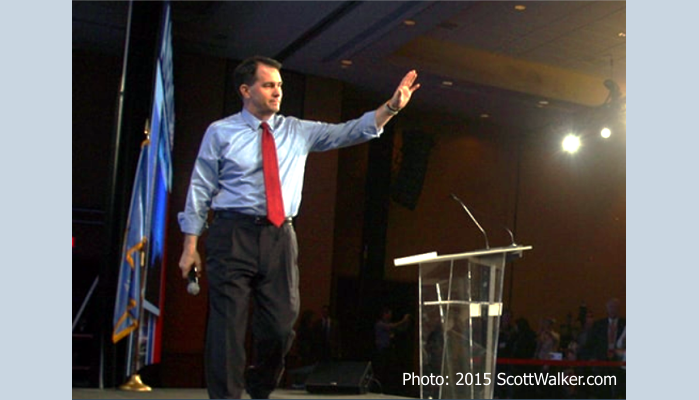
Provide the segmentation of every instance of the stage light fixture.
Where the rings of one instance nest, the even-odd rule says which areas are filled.
[[[563,150],[571,154],[577,152],[581,145],[581,143],[579,137],[575,135],[571,134],[568,134],[564,139],[562,143]]]

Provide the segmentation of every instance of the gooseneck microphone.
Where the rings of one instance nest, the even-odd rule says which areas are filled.
[[[477,221],[469,210],[464,203],[464,202],[459,199],[455,194],[451,193],[450,196],[456,201],[460,204],[467,213],[471,219],[479,229],[482,233],[485,239],[485,245],[486,249],[490,249],[489,244],[486,232],[485,231]]]
[[[510,229],[503,225],[503,227],[508,233],[511,239],[511,246],[516,246],[515,239],[514,241],[514,236],[511,230]]]
[[[200,292],[200,288],[197,275],[195,268],[192,268],[189,273],[188,276],[187,292],[192,295],[196,295]]]

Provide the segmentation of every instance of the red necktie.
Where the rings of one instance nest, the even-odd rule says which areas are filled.
[[[267,202],[267,217],[275,226],[279,227],[284,223],[285,216],[281,188],[277,155],[274,139],[270,131],[267,123],[263,122],[261,126],[263,130],[262,137],[262,152],[264,179]]]

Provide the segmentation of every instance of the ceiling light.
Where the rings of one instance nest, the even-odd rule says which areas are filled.
[[[341,68],[347,68],[349,67],[354,63],[350,60],[341,60]]]
[[[403,21],[404,25],[409,26],[414,26],[416,25],[416,21],[414,20],[408,19]]]
[[[550,103],[546,100],[540,100],[538,103],[539,105],[544,106],[549,104]]]
[[[576,136],[572,134],[569,134],[569,135],[565,137],[562,143],[563,150],[570,153],[575,153],[579,149],[581,144],[580,139]]]
[[[622,31],[623,32],[619,32],[618,35],[618,36],[622,38],[626,38],[626,33]]]
[[[514,9],[518,11],[522,11],[526,10],[526,6],[521,4],[519,4],[514,6]]]
[[[453,82],[451,81],[443,81],[442,84],[444,86],[453,86]]]
[[[485,113],[481,113],[483,114],[480,114],[480,118],[485,119],[490,117],[489,114]]]
[[[605,127],[602,130],[601,128],[600,134],[602,137],[606,139],[610,137],[611,135],[611,131],[609,128]]]

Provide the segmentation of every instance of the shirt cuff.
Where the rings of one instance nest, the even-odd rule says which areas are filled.
[[[376,137],[380,137],[384,130],[383,127],[379,128],[376,123],[376,109],[365,113],[362,118],[363,119],[362,123],[373,128],[374,132],[371,136]]]
[[[197,220],[192,220],[191,218],[187,218],[186,214],[183,211],[178,214],[178,224],[179,222],[181,232],[185,234],[189,234],[197,236],[200,236],[204,229],[206,224]]]

